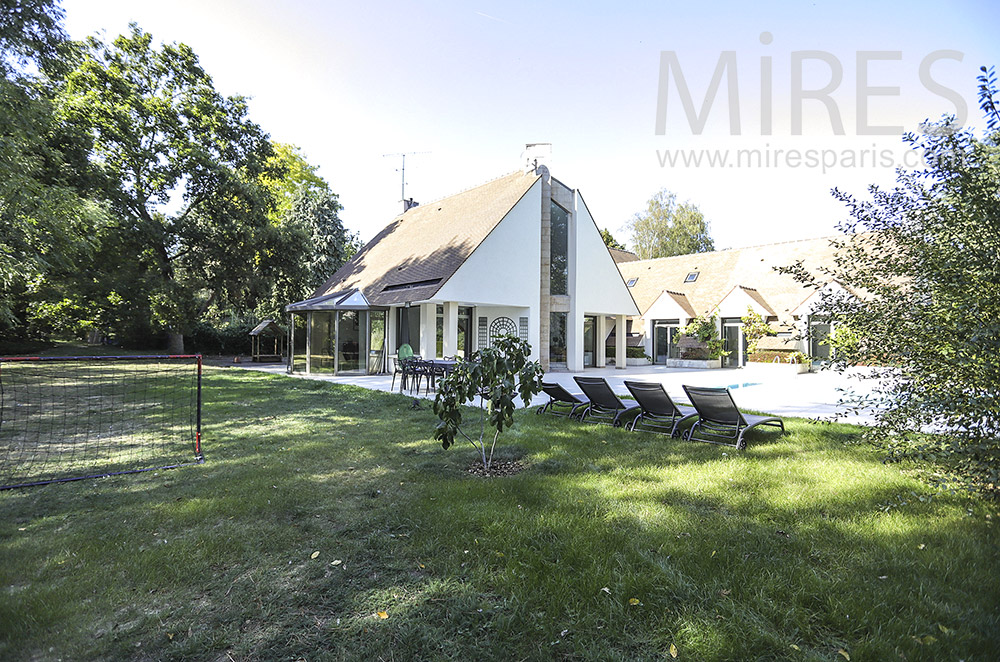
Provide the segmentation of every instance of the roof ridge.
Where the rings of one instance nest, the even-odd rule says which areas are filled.
[[[819,237],[796,239],[775,242],[741,247],[733,247],[719,250],[696,253],[690,253],[665,257],[641,259],[636,262],[652,262],[677,258],[699,256],[706,256],[731,252],[776,246],[794,243],[818,241],[823,239],[832,240],[840,237],[842,235],[825,235]]]
[[[515,170],[471,186],[461,190],[435,199],[424,203],[419,203],[415,206],[405,211],[408,211],[422,207],[428,207],[446,200],[475,190],[516,174],[528,175],[528,173],[524,173],[518,170]],[[404,216],[406,212],[396,215],[393,220]]]

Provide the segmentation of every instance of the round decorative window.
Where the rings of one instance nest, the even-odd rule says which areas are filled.
[[[507,317],[498,317],[490,324],[489,333],[490,344],[492,345],[495,339],[503,335],[511,335],[517,337],[518,333],[517,325],[513,320]]]

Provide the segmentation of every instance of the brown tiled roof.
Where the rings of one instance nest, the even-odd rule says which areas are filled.
[[[746,293],[751,298],[755,301],[771,315],[777,315],[777,311],[774,310],[757,289],[741,285],[740,284],[740,289]]]
[[[792,313],[812,292],[790,276],[778,273],[773,267],[791,266],[798,260],[822,282],[829,279],[819,274],[819,268],[833,266],[834,250],[830,243],[832,238],[826,237],[728,250],[622,263],[618,265],[624,279],[637,278],[637,284],[630,290],[643,315],[664,290],[670,290],[673,296],[681,293],[697,314],[709,313],[736,287],[740,287],[783,321],[790,321]],[[698,271],[697,280],[685,283],[686,275]]]
[[[688,316],[693,317],[697,316],[697,314],[684,293],[667,290],[663,292],[673,299],[685,312]]]
[[[516,172],[444,199],[412,208],[397,217],[314,293],[313,297],[342,290],[360,289],[372,305],[380,306],[431,299],[538,179],[538,175]]]
[[[609,247],[609,252],[616,263],[639,261],[639,257],[634,253],[624,250],[612,248]]]

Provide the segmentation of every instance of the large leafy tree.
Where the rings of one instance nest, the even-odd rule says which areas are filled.
[[[326,181],[318,175],[316,166],[309,164],[298,147],[275,142],[272,160],[281,176],[269,175],[264,182],[277,201],[269,216],[274,239],[265,255],[261,255],[260,289],[262,293],[254,309],[258,317],[277,317],[284,305],[307,297],[359,249],[358,237],[346,229],[339,215],[342,209],[337,196]]]
[[[689,202],[678,203],[676,194],[662,188],[648,201],[646,211],[636,214],[628,224],[633,248],[641,260],[710,251],[714,250],[714,242],[710,234],[708,224],[697,206]]]
[[[85,135],[57,121],[42,71],[58,65],[57,54],[65,44],[66,37],[60,26],[62,12],[53,0],[4,0],[0,5],[0,335],[8,335],[24,326],[32,291],[54,270],[75,268],[91,247],[89,238],[102,221],[102,208],[81,196],[81,187],[86,189]]]
[[[626,250],[625,245],[615,239],[609,230],[606,228],[601,230],[601,235],[605,244],[608,248],[622,250]]]
[[[831,340],[837,366],[867,365],[886,366],[873,374],[879,379],[874,398],[880,412],[870,437],[899,457],[915,454],[944,458],[968,482],[995,491],[1000,480],[1000,235],[1000,121],[995,81],[985,69],[981,81],[981,103],[992,133],[980,138],[948,121],[925,125],[922,135],[907,134],[905,141],[924,155],[926,167],[912,171],[898,170],[896,186],[891,191],[872,187],[867,201],[837,190],[833,193],[850,208],[851,218],[840,226],[848,236],[835,242],[838,250],[835,264],[822,278],[839,280],[852,294],[827,290],[818,312],[829,316],[837,330]],[[804,282],[821,285],[798,265],[790,269]],[[919,432],[937,431],[930,437]]]
[[[108,44],[91,37],[76,66],[66,73],[56,101],[62,118],[69,124],[87,127],[93,137],[91,161],[105,176],[107,197],[117,223],[105,238],[118,257],[98,265],[106,282],[114,286],[125,278],[129,285],[115,292],[129,303],[130,309],[148,315],[153,327],[167,331],[173,352],[182,350],[184,335],[208,301],[224,301],[245,306],[259,262],[256,258],[274,234],[269,232],[268,215],[274,198],[262,181],[266,176],[275,176],[271,142],[260,128],[248,119],[245,99],[221,96],[189,47],[180,43],[154,47],[151,35],[132,25],[129,32]]]

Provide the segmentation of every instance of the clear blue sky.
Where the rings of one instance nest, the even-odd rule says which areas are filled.
[[[828,193],[835,186],[863,195],[869,183],[892,184],[892,166],[905,156],[898,135],[859,135],[856,119],[859,51],[879,51],[866,66],[869,88],[899,88],[867,95],[868,123],[916,130],[922,120],[956,112],[955,101],[920,82],[920,62],[935,51],[957,51],[962,60],[944,56],[931,66],[931,78],[967,104],[969,125],[981,126],[975,79],[980,65],[1000,65],[1000,3],[990,0],[943,3],[854,1],[593,3],[587,2],[330,2],[295,0],[173,0],[166,2],[63,0],[67,29],[75,39],[103,30],[112,39],[134,21],[160,41],[188,43],[223,93],[251,97],[251,115],[275,140],[297,144],[341,197],[344,223],[368,240],[400,210],[400,159],[387,153],[424,152],[407,158],[407,196],[427,203],[517,169],[526,142],[553,142],[552,175],[581,191],[599,225],[627,241],[623,226],[661,186],[701,206],[720,248],[834,234],[846,212]],[[696,110],[701,106],[722,52],[734,52],[742,133],[731,132],[725,79],[700,135],[695,135],[686,119],[674,78],[669,79],[665,135],[655,135],[661,51],[675,53]],[[826,61],[810,57],[803,63],[803,90],[822,88],[831,78],[831,66],[843,69],[842,82],[828,94],[844,125],[843,135],[834,134],[827,106],[815,98],[802,101],[802,135],[791,135],[792,53],[823,50]],[[727,150],[731,165],[738,149],[755,150],[778,166],[701,167],[662,164],[672,150]],[[761,58],[771,58],[773,132],[761,135]],[[837,165],[811,167],[809,149],[817,160],[837,158]]]

